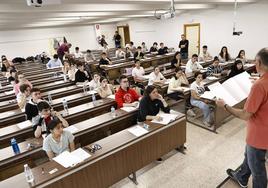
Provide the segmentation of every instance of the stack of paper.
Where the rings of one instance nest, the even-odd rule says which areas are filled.
[[[137,125],[138,126],[135,126],[131,128],[128,129],[129,132],[138,137],[147,133],[148,133],[148,130],[145,129]]]
[[[61,165],[66,168],[75,166],[77,164],[82,162],[91,156],[90,154],[83,150],[83,149],[80,148],[72,152],[66,151],[62,153],[53,159],[55,161]]]
[[[178,115],[174,114],[160,113],[157,115],[163,118],[162,119],[161,121],[154,120],[150,122],[157,123],[161,124],[166,125],[173,121],[177,118]]]
[[[233,106],[237,104],[247,98],[249,94],[252,84],[250,79],[250,75],[246,72],[245,72],[229,79],[222,84],[221,84],[218,82],[214,84],[208,86],[208,87],[213,95],[224,100],[228,105]]]
[[[134,107],[123,107],[119,109],[123,110],[127,112],[130,112],[136,110],[138,108]]]
[[[79,130],[73,125],[65,128],[63,129],[66,130],[72,133],[73,134],[77,132]]]

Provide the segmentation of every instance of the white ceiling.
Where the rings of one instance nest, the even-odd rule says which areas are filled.
[[[80,25],[88,25],[98,23],[106,23],[117,22],[139,17],[154,17],[154,9],[168,9],[170,6],[170,0],[95,0],[43,0],[45,5],[42,7],[28,7],[25,0],[0,0],[0,30],[16,29],[40,27],[54,27]],[[218,5],[225,5],[230,6],[234,4],[234,0],[175,0],[176,15],[186,11],[200,9],[210,9],[214,8]],[[256,0],[238,0],[239,4],[258,2]],[[60,4],[51,5],[51,2],[58,2],[61,1]]]

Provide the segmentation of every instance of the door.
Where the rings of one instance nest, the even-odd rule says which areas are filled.
[[[121,47],[125,47],[126,44],[130,42],[129,26],[118,26],[117,29],[119,33],[120,36],[121,34]]]
[[[198,23],[194,24],[185,24],[184,27],[184,33],[186,37],[186,38],[189,42],[189,58],[194,54],[195,54],[199,55],[200,49],[200,24]]]

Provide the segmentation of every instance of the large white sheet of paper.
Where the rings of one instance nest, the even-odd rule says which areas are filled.
[[[132,127],[128,129],[129,132],[134,135],[138,137],[147,133],[148,133],[148,130],[145,129],[137,125],[137,126]]]
[[[225,90],[225,88],[218,82],[217,82],[213,84],[208,86],[208,87],[215,97],[220,98],[224,100],[229,106],[233,106],[239,102],[240,101],[238,101],[232,96],[231,96],[229,92]]]
[[[239,83],[239,85],[242,89],[247,95],[248,96],[250,92],[252,85],[253,85],[251,80],[250,77],[251,77],[250,74],[249,75],[246,71],[232,78],[233,79],[238,83]]]
[[[66,130],[72,133],[73,134],[77,132],[79,130],[73,125],[65,128],[63,129]]]
[[[162,119],[161,121],[153,120],[150,122],[157,123],[161,124],[166,125],[175,120],[178,115],[174,114],[169,114],[161,112],[157,115],[163,118]]]
[[[55,161],[61,165],[66,168],[74,166],[79,163],[80,163],[91,156],[91,155],[87,153],[87,152],[80,148],[72,152],[66,151],[62,153],[53,159]]]
[[[233,98],[236,98],[234,99],[238,102],[240,102],[245,99],[246,99],[248,95],[243,91],[239,84],[240,83],[238,83],[233,79],[229,79],[227,80],[223,83],[222,84],[222,85],[226,91],[228,91]]]
[[[18,128],[23,129],[33,126],[31,125],[33,124],[29,121],[25,122],[22,122],[17,124]]]
[[[205,91],[204,94],[203,94],[199,97],[207,99],[212,100],[216,97],[211,91]]]
[[[132,107],[122,107],[121,110],[123,110],[127,112],[130,112],[136,110],[138,108]]]

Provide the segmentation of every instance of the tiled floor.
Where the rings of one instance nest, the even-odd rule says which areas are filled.
[[[242,162],[245,144],[245,140],[246,126],[245,122],[234,118],[229,121],[218,129],[218,134],[213,133],[188,123],[187,126],[187,140],[186,147],[188,148],[185,155],[174,151],[164,156],[164,162],[160,164],[156,163],[153,163],[138,171],[137,175],[138,185],[133,184],[130,180],[126,178],[115,184],[110,188],[214,188],[222,182],[227,176],[225,172],[226,168],[237,168],[240,164]]]

